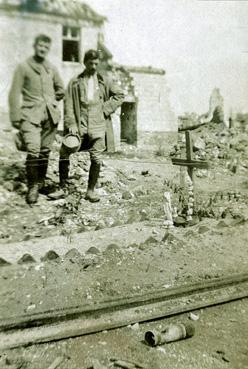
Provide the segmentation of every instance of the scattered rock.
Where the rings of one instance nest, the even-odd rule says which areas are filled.
[[[17,263],[19,264],[32,263],[36,262],[34,258],[32,257],[33,256],[27,253],[25,253],[18,261]]]
[[[185,233],[185,237],[190,238],[191,237],[195,237],[195,232],[191,230],[190,230]]]
[[[149,217],[147,211],[144,209],[143,209],[140,211],[141,219],[139,220],[144,221],[149,219]]]
[[[107,217],[105,220],[105,226],[109,228],[114,226],[115,222],[115,220],[111,217]]]
[[[122,195],[122,199],[127,200],[129,200],[133,198],[134,196],[132,192],[128,190],[127,190],[123,192]]]
[[[15,182],[14,190],[19,194],[22,195],[26,193],[27,191],[27,187],[24,183],[20,182]]]
[[[140,246],[136,243],[131,243],[129,246],[129,248],[137,248]]]
[[[198,169],[196,173],[196,176],[200,178],[207,177],[208,175],[208,171],[204,169]]]
[[[33,235],[29,233],[25,235],[23,239],[23,241],[27,241],[31,239],[33,236]]]
[[[123,223],[121,220],[116,219],[114,222],[113,227],[121,226]]]
[[[203,150],[205,150],[206,146],[205,142],[202,138],[198,137],[195,141],[193,147],[194,151]]]
[[[129,216],[126,222],[127,224],[131,224],[137,222],[141,219],[140,214],[135,212],[136,211],[131,211],[129,214]]]
[[[41,261],[49,261],[56,260],[60,259],[60,257],[54,250],[50,250],[44,255],[45,256],[41,258]]]
[[[77,233],[81,233],[86,232],[88,231],[88,227],[84,225],[82,225],[78,227],[77,232]],[[61,231],[61,234],[66,236],[66,232],[64,232],[62,233]]]
[[[178,241],[178,240],[172,233],[168,232],[166,232],[162,239],[162,242],[169,242],[169,243],[173,241]]]
[[[136,187],[133,189],[133,194],[136,196],[142,196],[146,195],[146,189],[145,191],[144,186],[141,185]]]
[[[115,251],[119,251],[120,247],[116,244],[112,243],[113,244],[109,244],[106,248],[106,251],[111,251],[109,252]]]
[[[140,173],[144,176],[145,176],[149,175],[149,171],[147,170],[145,170]]]
[[[93,246],[89,248],[86,252],[86,254],[91,254],[96,255],[100,253],[99,249]]]
[[[189,319],[193,321],[195,321],[199,320],[199,315],[197,314],[195,314],[191,312],[189,314]]]
[[[4,259],[0,257],[0,267],[10,265],[12,264],[10,263]]]
[[[14,183],[11,181],[6,181],[8,182],[4,182],[3,185],[3,186],[7,191],[12,192],[14,191]]]
[[[129,175],[127,179],[130,181],[136,181],[137,179],[134,175],[130,175],[130,177]]]
[[[187,225],[189,226],[193,226],[199,223],[200,221],[199,217],[195,216],[194,217],[193,215],[192,220],[188,221]]]
[[[139,323],[134,323],[136,324],[131,325],[131,329],[135,331],[139,330],[140,328]]]
[[[226,357],[226,353],[222,350],[217,350],[213,356],[217,358],[221,358],[222,360],[226,362],[230,362],[230,360]]]
[[[245,224],[245,220],[243,219],[234,219],[230,224],[230,226],[235,227],[236,226]]]
[[[153,244],[154,243],[158,243],[158,240],[152,236],[149,237],[145,240],[144,245]]]
[[[180,216],[177,217],[173,219],[173,224],[177,227],[185,227],[187,223],[186,219],[184,217]]]
[[[3,364],[1,361],[1,369],[25,369],[27,366],[27,362],[22,357],[18,358],[14,358],[8,359],[10,358],[6,357]]]
[[[206,225],[201,225],[200,227],[199,225],[198,232],[199,234],[203,234],[209,231],[210,231],[209,227],[205,226]]]
[[[98,230],[106,228],[106,224],[105,224],[104,220],[99,220],[97,224],[95,229]]]
[[[81,258],[81,254],[80,253],[76,248],[73,248],[71,249],[66,253],[64,257],[66,258],[64,259],[67,259],[72,260]]]
[[[223,220],[221,220],[221,222],[220,220],[216,226],[216,228],[223,228],[228,227],[228,224]]]
[[[93,359],[92,361],[92,365],[86,369],[108,369],[105,365],[101,364],[101,362],[96,359]]]

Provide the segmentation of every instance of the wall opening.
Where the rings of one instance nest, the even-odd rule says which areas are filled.
[[[121,122],[121,141],[130,144],[136,144],[137,142],[137,103],[135,102],[124,102],[121,107],[121,114],[120,118]]]
[[[79,62],[80,60],[80,28],[74,27],[63,26],[63,41],[62,39],[63,45],[63,61],[70,62]]]

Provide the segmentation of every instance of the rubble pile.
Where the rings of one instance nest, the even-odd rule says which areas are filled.
[[[225,167],[233,173],[240,172],[246,172],[248,168],[248,135],[239,127],[233,128],[228,128],[221,124],[210,123],[200,127],[192,131],[193,146],[194,156],[195,160],[208,160],[212,166],[218,166]],[[185,155],[183,152],[185,151],[185,143],[184,132],[180,134],[179,142],[174,146],[174,150],[170,153],[172,157],[177,157]],[[206,170],[198,170],[196,174],[200,177],[206,175]]]

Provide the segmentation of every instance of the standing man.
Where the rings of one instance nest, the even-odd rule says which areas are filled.
[[[63,83],[55,67],[45,59],[50,49],[51,43],[51,38],[41,33],[35,38],[34,45],[34,55],[22,63],[18,65],[15,71],[13,80],[9,95],[9,112],[12,125],[19,130],[27,153],[26,164],[26,170],[28,189],[26,200],[28,204],[33,204],[37,202],[38,198],[38,192],[43,187],[48,165],[49,154],[54,140],[60,118],[60,112],[57,106],[59,100],[63,99],[64,95]],[[22,105],[20,100],[22,95]]]
[[[110,119],[110,114],[114,112],[122,103],[124,98],[124,94],[118,86],[109,81],[105,80],[97,71],[97,67],[99,63],[99,53],[94,50],[90,50],[85,53],[84,60],[85,70],[79,75],[71,80],[69,83],[65,99],[65,109],[64,134],[78,134],[81,139],[81,146],[78,151],[88,150],[90,154],[91,165],[90,166],[87,192],[85,198],[92,202],[96,202],[100,200],[94,191],[96,183],[98,179],[102,160],[101,155],[105,148],[106,119]],[[60,177],[60,184],[63,189],[68,178],[69,168],[69,157],[71,153],[63,144],[60,153],[59,171]]]

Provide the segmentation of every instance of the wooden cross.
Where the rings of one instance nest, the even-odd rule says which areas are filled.
[[[178,158],[172,158],[172,161],[173,165],[186,166],[187,168],[188,173],[193,183],[193,172],[194,168],[207,169],[209,168],[209,163],[206,161],[201,161],[193,160],[193,146],[191,137],[189,131],[185,131],[186,143],[186,159]]]

